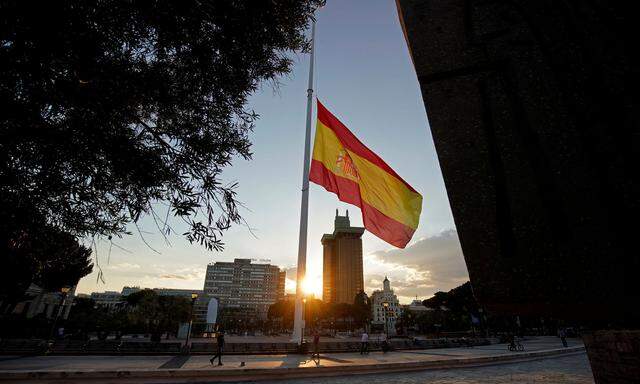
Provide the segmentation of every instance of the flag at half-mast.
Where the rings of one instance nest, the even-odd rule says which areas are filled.
[[[318,101],[317,106],[317,126],[309,179],[313,182],[336,194],[341,201],[360,207],[365,228],[381,239],[399,248],[404,248],[411,239],[418,225],[422,204],[422,196],[405,181],[378,156],[368,148],[342,123]]]

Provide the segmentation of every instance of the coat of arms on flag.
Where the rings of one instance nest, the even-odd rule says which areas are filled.
[[[343,149],[338,155],[336,162],[336,174],[340,174],[346,177],[358,180],[359,176],[356,168],[351,158],[348,153]]]

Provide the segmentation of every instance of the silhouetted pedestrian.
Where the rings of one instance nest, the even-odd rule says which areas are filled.
[[[216,337],[217,343],[217,351],[215,355],[210,359],[210,362],[213,366],[215,358],[218,358],[218,366],[219,366],[223,365],[222,360],[223,351],[225,342],[224,337],[224,333],[221,329],[217,333]]]
[[[381,344],[381,348],[384,354],[390,351],[390,345],[387,339],[387,338],[386,334],[382,334],[381,337],[382,339]]]
[[[320,357],[319,352],[319,348],[320,336],[317,330],[315,330],[313,336],[313,349],[312,358],[316,357],[319,359]]]
[[[365,329],[365,331],[362,333],[361,340],[361,346],[360,353],[361,355],[370,353],[369,352],[369,338],[368,334]]]
[[[558,335],[560,338],[564,347],[568,347],[568,345],[566,339],[566,332],[564,328],[560,328],[558,331]]]

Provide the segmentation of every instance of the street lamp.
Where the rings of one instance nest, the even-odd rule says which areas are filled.
[[[67,295],[71,288],[67,287],[61,287],[60,291],[62,295],[60,308],[58,310],[54,319],[50,333],[49,342],[51,347],[54,341],[54,334],[57,323],[61,314],[64,309],[65,304]]]
[[[192,301],[191,306],[188,331],[186,342],[185,345],[187,352],[190,352],[190,342],[191,334],[193,319],[193,311],[195,303],[198,297],[198,293],[192,293],[191,296]]]
[[[387,340],[388,338],[388,322],[387,313],[389,305],[389,302],[385,301],[382,304],[383,308],[385,324],[385,334]]]

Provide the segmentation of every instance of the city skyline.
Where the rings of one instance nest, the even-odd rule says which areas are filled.
[[[393,2],[371,2],[330,3],[318,13],[315,94],[351,129],[424,196],[422,220],[411,243],[403,250],[395,249],[367,232],[363,236],[365,291],[371,291],[381,284],[386,272],[392,280],[404,283],[395,290],[402,302],[408,302],[416,295],[427,297],[438,291],[446,291],[469,279],[467,275],[415,74]],[[265,84],[250,100],[250,106],[261,116],[251,137],[254,156],[250,161],[237,160],[223,174],[226,182],[239,181],[238,198],[245,207],[241,211],[248,226],[235,226],[224,234],[225,250],[219,253],[208,252],[197,244],[190,245],[181,235],[186,228],[180,221],[172,221],[176,235],[168,236],[169,247],[150,216],[143,218],[139,224],[141,235],[135,227],[128,228],[134,235],[115,240],[112,247],[107,240],[96,240],[95,255],[98,261],[94,273],[82,279],[78,288],[79,292],[101,291],[128,285],[181,288],[194,288],[200,286],[208,263],[243,258],[267,259],[288,271],[287,292],[293,292],[297,251],[301,176],[306,94],[306,78],[309,64],[307,54],[293,56],[295,63],[291,75],[281,79],[277,89]],[[359,209],[340,202],[317,185],[312,185],[310,192],[309,237],[307,268],[310,289],[321,297],[322,271],[322,248],[319,237],[332,225],[334,209],[351,209],[353,226],[362,226]],[[158,204],[157,210],[164,213],[166,208]],[[105,283],[97,278],[101,269]]]
[[[205,290],[197,288],[178,288],[156,287],[130,286],[124,286],[119,289],[96,291],[87,293],[83,292],[78,292],[73,295],[76,297],[88,298],[101,300],[99,295],[112,294],[116,294],[119,296],[125,297],[132,293],[147,290],[154,291],[162,295],[166,292],[179,292],[185,294],[185,298],[187,293],[198,293],[198,297],[207,295],[207,298],[219,298],[213,293],[206,294]],[[377,292],[381,292],[380,287],[372,286],[369,292],[366,288],[364,292],[370,297],[372,297]],[[322,295],[318,296],[315,292],[306,292],[304,296],[324,301]],[[281,300],[287,301],[287,296],[295,297],[295,290],[289,291],[285,290]],[[427,298],[412,297],[410,301],[406,302],[402,302],[398,300],[402,305],[409,305],[414,303],[417,298],[420,301]],[[390,281],[386,275],[385,279],[380,283],[384,289]],[[215,263],[210,263],[207,267],[212,267]],[[226,263],[230,264],[230,262],[221,262]]]

